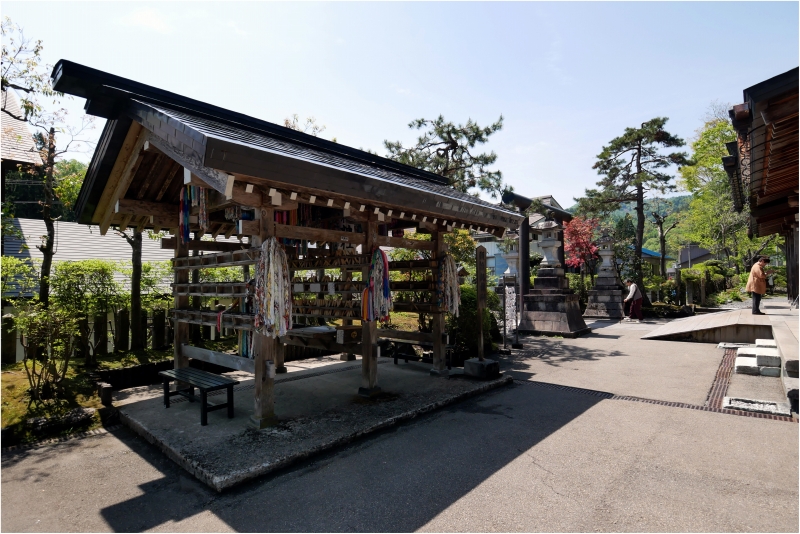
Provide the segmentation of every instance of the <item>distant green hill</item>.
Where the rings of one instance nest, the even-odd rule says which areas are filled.
[[[680,212],[688,210],[691,199],[691,195],[682,195],[659,199],[659,202],[668,205],[664,211],[669,212]],[[629,214],[635,217],[635,201],[621,204],[620,208],[614,211],[609,214],[610,218],[615,220]],[[577,209],[577,204],[576,204],[565,210],[574,214]],[[649,203],[646,203],[645,210],[646,213],[653,211],[650,207]]]

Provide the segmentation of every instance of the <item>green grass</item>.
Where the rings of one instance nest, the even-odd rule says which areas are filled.
[[[29,391],[29,384],[23,362],[3,365],[0,374],[0,388],[2,392],[0,403],[0,416],[2,428],[13,432],[12,442],[23,443],[92,429],[101,426],[100,417],[96,416],[89,424],[48,434],[33,434],[27,423],[29,419],[38,417],[57,418],[78,407],[102,409],[103,407],[97,394],[96,383],[89,376],[95,369],[87,368],[82,358],[75,358],[70,361],[66,377],[54,398],[35,403],[31,402]],[[172,359],[174,350],[169,347],[161,350],[148,349],[135,351],[110,353],[106,356],[98,356],[98,364],[96,369],[102,370],[124,368]],[[219,341],[205,341],[206,346],[213,350],[224,351],[236,345],[236,337],[232,336]]]

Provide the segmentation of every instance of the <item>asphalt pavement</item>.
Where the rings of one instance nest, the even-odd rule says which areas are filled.
[[[507,359],[503,366],[517,378],[516,384],[474,398],[370,436],[337,451],[320,456],[266,478],[217,494],[192,478],[152,446],[123,427],[102,435],[2,454],[2,531],[331,531],[621,531],[747,531],[798,532],[798,424],[609,398],[595,391],[690,403],[706,395],[723,352],[706,345],[637,340],[646,325],[609,325],[587,338],[572,340],[532,338],[526,351]],[[682,382],[676,369],[696,373]]]

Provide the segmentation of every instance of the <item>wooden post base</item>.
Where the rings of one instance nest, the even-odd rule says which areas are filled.
[[[273,416],[269,417],[258,418],[251,415],[248,421],[248,426],[249,426],[258,430],[267,428],[275,426],[278,422],[277,417]]]
[[[341,354],[340,355],[340,361],[352,361],[356,360],[356,354],[343,353]]]
[[[276,374],[280,374],[287,373],[288,371],[284,364],[279,366],[277,366],[275,370]]]
[[[377,395],[381,392],[381,388],[377,386],[372,388],[368,388],[360,387],[358,391],[359,396],[367,398],[371,398]]]

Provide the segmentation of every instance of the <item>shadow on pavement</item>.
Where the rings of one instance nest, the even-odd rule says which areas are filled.
[[[101,515],[114,531],[143,531],[208,510],[236,531],[303,531],[307,532],[380,531],[400,532],[417,530],[496,472],[602,400],[598,397],[523,385],[514,385],[458,404],[363,439],[341,450],[325,454],[263,479],[251,482],[220,495],[184,476],[176,484],[176,465],[162,466],[164,478],[139,486],[143,494],[101,510]],[[131,445],[132,450],[155,466],[163,463],[151,461],[161,453],[141,440],[136,438]]]

